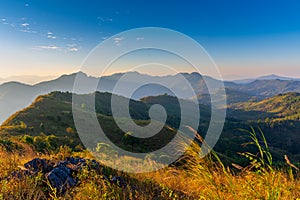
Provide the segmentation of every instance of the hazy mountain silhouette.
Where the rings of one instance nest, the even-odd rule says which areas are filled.
[[[21,75],[17,76],[11,76],[3,78],[0,78],[0,84],[7,82],[16,81],[16,82],[20,82],[26,84],[35,84],[43,81],[50,80],[54,79],[56,77],[54,76],[44,76],[28,75]]]
[[[290,81],[288,80],[295,81],[300,81],[300,79],[298,78],[292,78],[288,77],[280,76],[274,74],[270,74],[272,75],[261,76],[257,78],[240,79],[232,81],[235,83],[241,84],[245,84],[253,82],[257,80],[281,80]]]
[[[300,92],[300,81],[288,80],[281,80],[277,79],[273,80],[269,80],[256,80],[252,82],[245,84],[238,84],[230,82],[226,83],[225,84],[226,87],[231,89],[237,91],[250,94],[251,95],[259,96],[268,97],[274,96],[278,94],[290,92]]]
[[[206,83],[212,86],[213,92],[217,93],[222,85],[222,82],[211,77],[201,75],[197,73],[180,73],[175,75],[159,76],[154,76],[143,74],[136,72],[119,73],[108,76],[101,77],[100,82],[98,78],[89,76],[84,73],[80,72],[68,75],[64,75],[56,79],[39,83],[34,85],[29,85],[16,82],[10,82],[0,85],[0,122],[2,122],[11,115],[17,111],[29,105],[37,96],[54,91],[72,92],[74,82],[76,77],[80,80],[84,80],[77,93],[92,93],[96,87],[97,91],[106,92],[111,92],[128,98],[137,99],[147,96],[154,96],[164,94],[175,95],[181,98],[186,99],[198,97],[204,97],[200,101],[201,103],[208,98],[208,91]],[[276,95],[276,94],[288,92],[300,92],[300,81],[286,80],[276,80],[259,80],[246,84],[239,84],[232,82],[225,82],[224,84],[229,92],[229,103],[235,103],[250,100],[252,96],[259,97],[259,99]],[[182,79],[187,80],[195,92],[193,95],[181,80]],[[117,82],[120,82],[118,91],[112,91]],[[132,89],[137,89],[132,95],[127,92]],[[139,88],[136,87],[141,83],[148,83]],[[166,84],[169,87],[165,87],[160,84]]]
[[[0,116],[0,122],[2,122],[11,115],[17,111],[29,105],[37,96],[54,91],[73,92],[73,85],[76,77],[84,82],[84,84],[80,85],[80,93],[90,93],[95,91],[91,86],[97,86],[97,91],[106,92],[112,92],[114,87],[121,77],[125,75],[124,73],[114,74],[110,76],[105,76],[100,79],[89,76],[81,72],[68,75],[64,75],[56,79],[39,83],[34,85],[30,85],[14,82],[10,82],[0,85],[0,107],[1,111]],[[178,81],[179,77],[183,77],[187,79],[195,89],[196,93],[207,93],[207,89],[204,80],[204,78],[211,83],[217,85],[221,82],[209,77],[203,77],[195,72],[190,74],[186,73],[169,76],[164,76],[160,77],[147,75],[136,72],[128,72],[126,75],[126,80],[122,80],[120,86],[120,90],[117,94],[135,99],[139,99],[146,96],[163,94],[165,93],[173,95],[172,89],[182,98],[191,98],[192,96],[186,89],[185,87],[182,87],[182,82]],[[148,81],[152,84],[147,84],[138,89],[132,96],[128,96],[128,90],[136,87],[139,83],[143,83]],[[170,89],[154,83],[156,82],[163,83],[171,87]]]

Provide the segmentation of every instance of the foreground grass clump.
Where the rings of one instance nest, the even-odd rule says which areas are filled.
[[[32,151],[29,155],[21,152],[9,152],[2,149],[0,155],[0,199],[273,199],[298,199],[300,196],[300,180],[298,176],[298,169],[286,157],[287,165],[280,167],[274,167],[272,161],[272,157],[265,139],[261,132],[257,133],[252,129],[249,133],[252,140],[251,144],[257,147],[257,154],[246,152],[241,154],[249,159],[249,165],[245,166],[241,166],[235,163],[230,166],[224,166],[218,154],[214,152],[204,158],[198,157],[201,152],[200,144],[205,145],[200,137],[188,149],[184,157],[176,164],[155,172],[136,174],[124,173],[103,167],[106,175],[114,175],[121,176],[126,182],[125,186],[114,184],[104,179],[102,174],[84,168],[77,176],[79,180],[78,185],[68,190],[64,195],[60,195],[57,191],[49,186],[42,176],[31,177],[23,178],[19,180],[13,179],[3,179],[3,177],[7,177],[10,173],[18,169],[18,166],[37,156],[49,159],[62,159],[68,156],[77,156],[87,158],[93,158],[88,152],[71,152],[69,148],[61,148],[57,155],[49,154],[35,155]]]
[[[139,175],[141,181],[145,176],[150,179],[162,184],[166,187],[173,191],[179,191],[189,196],[193,199],[280,199],[298,199],[300,196],[300,181],[298,175],[298,168],[291,163],[286,156],[288,166],[277,168],[272,166],[272,158],[267,145],[266,141],[262,132],[257,133],[252,129],[249,133],[252,140],[251,144],[256,146],[258,150],[258,154],[253,154],[249,152],[240,154],[249,158],[249,165],[244,167],[237,165],[239,164],[231,163],[234,168],[227,166],[226,168],[221,161],[217,153],[212,151],[212,153],[204,159],[199,158],[200,146],[195,142],[187,152],[186,157],[186,162],[179,168],[168,168],[151,174]],[[198,138],[199,142],[203,141],[199,136]]]

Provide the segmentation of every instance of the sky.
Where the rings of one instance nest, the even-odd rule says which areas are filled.
[[[293,0],[289,1],[259,1],[255,0],[249,1],[218,0],[202,1],[173,1],[169,0],[163,1],[84,1],[68,0],[64,1],[52,0],[5,1],[0,0],[0,78],[17,77],[23,76],[30,77],[35,76],[48,78],[79,71],[84,60],[95,47],[105,40],[123,31],[143,27],[161,27],[178,31],[190,37],[202,45],[217,65],[224,79],[235,79],[253,77],[270,74],[294,77],[300,77],[300,1]],[[115,44],[119,43],[121,39],[114,38]],[[118,72],[121,68],[117,68],[110,73]],[[141,34],[140,39],[144,39]]]

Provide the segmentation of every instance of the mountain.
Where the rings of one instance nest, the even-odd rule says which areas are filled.
[[[258,95],[252,95],[242,91],[238,91],[233,89],[227,88],[225,88],[226,96],[222,95],[222,92],[218,90],[215,91],[216,96],[218,97],[217,101],[222,100],[226,100],[227,104],[230,105],[235,103],[242,102],[255,101],[264,99],[264,96]],[[197,98],[200,104],[209,105],[211,105],[211,98],[209,94],[199,94],[198,93]]]
[[[84,82],[80,86],[79,93],[90,93],[95,91],[90,86],[97,86],[97,91],[106,92],[112,92],[116,84],[122,76],[126,75],[124,79],[121,82],[119,91],[115,92],[116,94],[135,99],[139,99],[146,96],[153,95],[167,94],[174,95],[174,91],[180,98],[191,98],[193,94],[190,93],[188,89],[182,86],[182,82],[178,81],[182,77],[189,81],[197,93],[207,93],[207,89],[204,80],[209,81],[212,85],[216,86],[220,85],[220,81],[195,73],[188,74],[188,73],[179,74],[171,76],[163,76],[161,77],[142,74],[135,72],[122,73],[101,77],[101,79],[89,76],[81,72],[68,75],[64,75],[54,80],[43,82],[33,85],[29,85],[15,82],[11,82],[0,85],[0,123],[15,112],[29,105],[37,96],[54,91],[67,91],[72,92],[74,83],[76,77]],[[129,91],[135,88],[142,83],[146,83],[148,82],[151,84],[146,84],[138,89],[131,97]],[[170,87],[169,89],[165,87],[154,83],[159,83],[164,84]]]
[[[300,93],[299,93],[289,92],[291,93],[280,94],[270,98],[265,99],[261,101],[255,102],[246,102],[234,104],[230,106],[231,108],[248,111],[259,111],[266,112],[272,114],[272,115],[271,119],[274,120],[278,121],[287,120],[300,120]]]
[[[278,94],[290,92],[300,92],[300,81],[286,80],[281,80],[278,79],[274,80],[256,80],[250,83],[244,84],[238,84],[230,82],[225,82],[225,87],[229,88],[233,90],[249,94],[250,95],[266,97],[270,97]]]
[[[4,78],[0,78],[0,84],[7,82],[11,82],[13,81],[22,83],[27,84],[36,84],[43,81],[48,80],[56,79],[55,78],[55,76],[43,76],[27,75],[22,75],[18,76],[11,76]]]
[[[202,136],[205,136],[211,116],[211,109],[209,106],[200,104],[201,105],[195,105],[194,102],[187,100],[179,99],[173,96],[168,95],[164,94],[166,95],[151,96],[145,97],[141,99],[141,101],[149,105],[156,105],[158,104],[162,106],[166,111],[168,115],[166,122],[168,124],[174,128],[178,128],[181,122],[181,119],[185,119],[185,123],[189,125],[194,123],[196,116],[194,115],[195,111],[194,112],[195,106],[199,106],[200,117],[199,122],[199,126],[198,132],[202,134]]]
[[[257,78],[240,79],[232,81],[233,82],[239,84],[247,84],[253,82],[257,80],[277,80],[294,81],[300,81],[300,79],[298,78],[292,78],[288,77],[280,76],[274,74],[270,74],[272,75],[261,76]]]
[[[223,84],[222,82],[211,77],[198,74],[199,73],[181,73],[173,75],[161,76],[154,76],[132,72],[114,74],[109,76],[104,76],[100,78],[89,76],[81,72],[68,75],[64,75],[56,79],[31,85],[14,82],[10,82],[0,85],[0,122],[2,122],[15,112],[29,105],[36,97],[53,91],[72,92],[75,79],[82,80],[80,89],[75,92],[81,94],[94,92],[93,88],[101,92],[108,92],[137,100],[146,96],[155,96],[165,94],[176,96],[182,99],[189,99],[198,98],[200,103],[210,105],[210,98],[206,82],[210,85],[212,90],[211,93],[217,95],[221,101],[225,97],[220,92],[220,88]],[[291,92],[300,92],[300,81],[288,80],[277,80],[256,80],[250,83],[244,84],[239,84],[232,82],[224,82],[226,88],[228,104],[249,101],[256,101],[282,93]],[[187,86],[189,82],[194,94]],[[118,90],[113,90],[118,82]],[[135,90],[134,93],[129,92]]]
[[[39,92],[35,90],[33,86],[28,85],[16,82],[10,82],[8,83],[2,84],[0,87],[0,122],[2,122],[11,115],[15,113],[17,111],[29,105],[39,94]]]
[[[238,158],[237,152],[244,151],[242,144],[249,142],[248,134],[240,129],[247,129],[251,126],[258,130],[258,126],[264,132],[275,160],[282,160],[284,153],[296,161],[300,161],[300,152],[298,145],[300,140],[299,133],[300,128],[299,111],[299,94],[295,93],[279,95],[262,101],[233,104],[227,111],[227,115],[223,130],[220,138],[214,149],[224,155],[234,158]],[[74,124],[72,110],[72,93],[53,92],[49,94],[40,96],[29,106],[15,113],[4,122],[0,128],[0,138],[14,138],[32,143],[37,149],[42,150],[51,146],[57,147],[60,145],[66,144],[74,149],[83,149],[82,144],[78,137],[76,128]],[[184,105],[183,109],[187,111],[186,117],[189,118],[192,101],[183,100],[166,94],[164,95],[144,97],[140,101],[129,99],[130,116],[138,124],[144,126],[149,124],[149,110],[152,105],[160,104],[164,107],[167,113],[166,125],[159,134],[147,139],[134,140],[139,144],[135,149],[136,152],[140,152],[151,151],[159,148],[166,144],[174,137],[175,131],[179,126],[180,122],[181,109],[180,105]],[[111,104],[110,106],[112,94],[95,92],[95,94],[82,95],[80,94],[76,95],[79,100],[75,105],[76,108],[89,112],[94,109],[96,110],[98,121],[110,140],[120,146],[129,149],[134,147],[124,144],[124,133],[118,126],[112,116]],[[200,105],[200,124],[198,130],[199,134],[204,138],[210,122],[210,117],[211,107],[204,105]],[[94,145],[99,141],[95,140],[94,136],[86,135],[87,139]],[[118,101],[129,100],[121,96],[113,95]],[[95,97],[95,108],[90,105],[92,98]],[[127,118],[122,118],[123,122],[126,122]],[[193,119],[192,113],[190,118]],[[189,123],[189,119],[185,122]]]
[[[34,100],[34,99],[40,95],[46,94],[53,91],[67,91],[72,92],[73,88],[74,81],[78,73],[68,75],[64,75],[56,79],[49,81],[42,82],[34,85],[29,85],[16,82],[10,82],[0,85],[0,110],[1,108],[0,117],[1,124],[4,120],[17,111],[31,104]],[[84,90],[88,93],[93,91],[89,89],[89,85],[96,83],[97,79],[93,77],[90,77],[85,74],[80,72],[78,75],[85,80],[86,85],[84,86]]]
[[[7,119],[0,127],[0,138],[14,138],[23,141],[25,140],[36,147],[40,151],[46,151],[59,146],[66,144],[74,149],[83,149],[82,144],[75,127],[72,112],[72,93],[53,92],[49,94],[40,96],[29,106],[20,111],[17,112]],[[125,133],[119,128],[111,115],[110,102],[112,94],[106,93],[101,93],[97,92],[95,95],[97,119],[105,133],[110,133],[106,135],[113,143],[124,148],[134,148],[123,143],[124,141]],[[139,144],[132,150],[140,152],[146,151],[147,152],[159,149],[173,138],[175,133],[173,129],[165,125],[160,132],[149,139],[138,139],[137,143]],[[131,107],[130,111],[131,115],[137,124],[142,125],[147,125],[149,122],[149,118],[148,113],[149,105],[142,102],[131,100]],[[92,108],[88,106],[93,94],[88,95],[78,95],[78,97],[86,106],[79,105],[80,109],[86,110],[83,112],[89,112]],[[98,138],[95,138],[95,135],[90,136],[86,135],[88,141],[96,147],[97,143],[102,141]],[[115,96],[119,102],[125,97]],[[52,145],[47,145],[50,141]],[[126,122],[125,118],[122,123]]]
[[[270,97],[279,94],[290,92],[300,92],[300,81],[296,81],[288,80],[289,81],[275,79],[277,80],[257,80],[248,84],[238,85],[231,85],[231,89],[232,89],[252,95],[258,95],[266,97]]]
[[[300,79],[292,78],[288,77],[280,76],[273,74],[271,75],[269,75],[258,77],[257,80],[277,80],[275,79],[282,80],[290,80],[299,81]]]

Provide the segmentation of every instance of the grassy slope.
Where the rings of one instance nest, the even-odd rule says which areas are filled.
[[[66,93],[55,92],[47,95],[40,96],[28,107],[14,114],[2,124],[0,131],[2,138],[8,138],[12,136],[21,137],[26,134],[30,136],[46,138],[52,136],[56,137],[56,142],[60,145],[64,143],[74,148],[81,143],[74,125],[72,113],[72,94]],[[112,112],[107,105],[108,100],[110,100],[110,94],[106,93],[97,93],[96,98],[96,108],[98,120],[104,132],[109,134],[107,135],[113,143],[132,150],[133,147],[126,146],[123,142],[124,133],[115,123],[113,118],[109,116]],[[174,137],[175,133],[172,129],[166,126],[157,134],[149,139],[139,139],[138,146],[134,147],[133,151],[150,151],[158,149],[169,142]],[[150,122],[145,119],[149,116],[142,113],[147,113],[148,105],[140,102],[131,102],[132,106],[132,116],[136,118],[135,122],[140,125],[146,125]],[[89,98],[82,97],[87,106]],[[143,118],[138,120],[137,118]]]
[[[25,133],[33,137],[28,140],[35,140],[36,145],[41,150],[47,146],[51,146],[56,145],[54,149],[63,144],[67,144],[73,148],[81,149],[82,146],[75,129],[71,110],[72,94],[68,93],[54,92],[47,95],[38,97],[32,105],[17,113],[10,117],[0,128],[1,138],[8,138],[13,135],[20,139]],[[300,151],[298,147],[300,125],[299,121],[289,120],[283,119],[277,116],[277,118],[283,120],[270,122],[266,120],[276,117],[277,113],[268,112],[262,109],[246,111],[245,105],[260,105],[260,102],[249,102],[242,104],[235,104],[235,106],[244,106],[242,110],[229,109],[227,113],[227,119],[220,139],[215,147],[217,151],[223,154],[236,159],[240,157],[235,153],[243,150],[242,144],[249,141],[248,137],[239,129],[247,129],[251,126],[262,128],[266,135],[273,153],[276,160],[283,160],[284,153],[289,155],[292,160],[300,160]],[[124,133],[117,126],[111,116],[110,103],[111,94],[107,93],[96,93],[96,110],[98,114],[98,120],[112,142],[127,149],[137,151],[145,151],[157,149],[168,143],[175,133],[168,126],[158,135],[150,140],[146,139],[141,139],[137,142],[139,145],[135,147],[127,143],[125,146],[123,141]],[[168,113],[167,123],[172,127],[178,128],[180,120],[180,109],[178,100],[174,97],[165,95],[143,98],[142,101],[130,101],[130,110],[131,116],[135,119],[137,124],[148,125],[148,111],[151,105],[159,103],[164,106]],[[260,108],[265,108],[275,100],[280,99],[279,105],[288,110],[283,112],[298,110],[293,108],[298,105],[297,95],[290,96],[295,93],[290,93],[261,101],[266,103]],[[200,105],[201,120],[198,132],[203,136],[205,135],[210,118],[210,111],[207,106]],[[92,109],[90,106],[90,99],[85,96],[79,96],[83,107],[88,110]],[[285,104],[290,105],[291,110]],[[120,99],[125,97],[116,96]],[[184,101],[185,105],[190,103]],[[252,106],[251,109],[256,109]],[[6,141],[1,143],[8,143]]]
[[[300,160],[299,154],[300,152],[298,147],[300,139],[299,131],[300,129],[300,93],[287,93],[285,94],[280,94],[273,97],[269,98],[256,102],[247,102],[234,104],[230,106],[230,110],[229,112],[231,116],[236,116],[242,120],[246,121],[254,126],[259,126],[265,133],[266,131],[266,136],[273,150],[273,153],[279,157],[283,158],[284,153],[294,157],[292,158],[295,160]]]
[[[89,171],[83,171],[79,176],[81,183],[78,187],[71,189],[65,196],[56,198],[55,192],[41,184],[40,177],[17,181],[0,180],[0,198],[6,199],[10,198],[19,199],[45,199],[49,198],[58,199],[86,199],[90,198],[97,199],[295,199],[300,197],[299,178],[293,175],[298,173],[297,171],[291,172],[288,167],[270,170],[267,165],[258,166],[256,161],[247,167],[243,167],[238,170],[230,169],[224,170],[222,163],[215,162],[213,158],[200,159],[197,155],[199,150],[197,146],[188,152],[189,159],[185,166],[179,167],[169,167],[156,172],[143,174],[128,174],[114,171],[124,178],[128,184],[128,188],[120,188],[104,181],[100,176]],[[46,137],[53,134],[62,141],[65,137],[66,141],[74,141],[74,145],[79,142],[76,133],[66,129],[70,127],[74,130],[71,109],[71,94],[57,92],[40,97],[29,107],[15,114],[1,126],[2,137],[13,135],[17,137],[27,134],[37,137]],[[17,169],[18,166],[37,156],[31,145],[23,144],[26,154],[16,152],[10,153],[4,150],[0,150],[0,178]],[[115,125],[112,118],[108,116],[110,111],[104,103],[110,94],[98,94],[97,106],[99,121],[106,125],[107,130],[112,134],[113,140],[121,145],[119,136],[123,134]],[[71,156],[92,157],[86,152],[71,152],[67,150],[61,149],[53,155],[41,155],[47,158]],[[176,101],[171,101],[169,97],[162,96],[157,99],[152,97],[142,100],[149,104],[162,103],[170,106],[167,110],[172,108],[172,104],[176,105]],[[141,113],[150,106],[137,102],[131,102],[140,108],[134,111]],[[236,136],[222,142],[228,148],[233,140],[242,141]],[[149,148],[156,144],[158,140],[153,140],[152,142],[142,143],[144,149]],[[230,127],[225,125],[225,131],[229,133],[235,131]],[[166,129],[165,135],[174,133],[170,129]],[[143,120],[137,120],[137,123],[148,123]],[[241,148],[235,151],[243,151]]]
[[[257,102],[251,102],[239,103],[232,106],[233,108],[240,109],[248,111],[259,111],[271,113],[277,120],[300,120],[300,94],[298,93],[285,93],[287,94],[282,94]]]
[[[297,169],[287,165],[277,169],[266,163],[266,160],[259,160],[259,157],[253,156],[252,163],[246,167],[242,167],[235,165],[238,170],[232,167],[224,168],[221,162],[215,161],[213,154],[203,159],[199,158],[199,146],[195,144],[188,151],[186,155],[189,158],[183,166],[179,167],[170,166],[161,170],[149,173],[135,174],[120,172],[111,169],[105,168],[106,173],[122,176],[127,184],[127,186],[122,188],[110,183],[103,179],[101,175],[89,170],[82,170],[77,176],[81,184],[68,190],[66,194],[62,195],[58,195],[55,191],[48,187],[42,176],[24,178],[20,180],[0,180],[0,199],[26,199],[30,200],[45,199],[137,199],[145,200],[152,199],[207,199],[211,200],[236,199],[284,199],[282,200],[296,199],[300,197],[300,182]],[[20,165],[37,156],[33,153],[21,154],[17,152],[9,153],[0,149],[0,178],[4,177],[11,172],[17,170]],[[86,152],[71,152],[67,149],[61,149],[56,155],[38,155],[41,157],[49,159],[63,159],[67,156],[78,156],[88,158],[92,158],[90,154]]]

